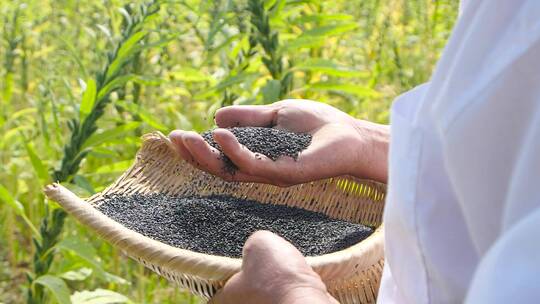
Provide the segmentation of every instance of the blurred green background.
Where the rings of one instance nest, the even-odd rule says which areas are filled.
[[[269,103],[284,98],[307,98],[331,104],[359,118],[388,123],[390,103],[397,95],[428,80],[457,16],[458,0],[351,0],[311,1],[307,0],[169,1],[154,2],[47,0],[31,1],[3,0],[0,10],[0,303],[199,303],[198,299],[175,287],[114,249],[68,217],[64,220],[56,204],[46,200],[41,189],[55,179],[82,196],[89,196],[110,184],[130,165],[139,146],[141,134],[155,130],[167,133],[176,128],[204,131],[213,125],[213,113],[224,105]]]

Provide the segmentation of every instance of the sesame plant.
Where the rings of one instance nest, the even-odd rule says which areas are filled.
[[[20,23],[19,19],[20,15],[21,7],[16,7],[11,16],[4,16],[2,36],[5,46],[5,53],[3,63],[3,67],[4,71],[2,79],[2,84],[1,88],[3,100],[10,100],[12,95],[13,87],[13,74],[15,70],[15,59],[18,55],[16,51],[21,43],[22,38],[20,33]],[[5,110],[0,113],[0,121],[5,121]]]
[[[107,54],[107,61],[102,70],[95,77],[87,80],[79,109],[79,116],[71,119],[68,124],[71,135],[64,147],[64,152],[59,168],[53,170],[52,180],[60,183],[71,181],[80,168],[82,162],[91,150],[91,147],[85,145],[96,131],[98,120],[103,116],[105,109],[111,102],[111,94],[130,80],[134,80],[136,76],[129,73],[127,67],[135,57],[146,47],[139,43],[148,33],[144,26],[148,18],[156,14],[159,10],[159,3],[155,1],[150,3],[141,5],[137,11],[124,14],[125,21],[119,40],[113,50]],[[65,303],[69,302],[67,287],[62,278],[48,274],[55,257],[55,248],[59,241],[67,214],[62,209],[56,208],[52,210],[47,206],[40,226],[39,235],[33,238],[35,250],[33,261],[33,270],[27,277],[29,285],[27,295],[27,304],[43,303],[46,297],[45,288],[49,289],[58,302]]]
[[[253,28],[250,34],[250,41],[256,41],[264,51],[264,55],[262,61],[271,75],[272,79],[266,85],[266,91],[262,91],[265,96],[265,102],[273,102],[283,98],[292,89],[293,81],[293,74],[291,70],[285,73],[284,62],[285,60],[281,53],[280,46],[279,33],[271,28],[269,17],[269,11],[278,9],[283,2],[279,1],[275,2],[271,8],[266,9],[264,0],[249,0],[247,8],[250,14],[250,22]],[[292,64],[289,61],[289,66]]]

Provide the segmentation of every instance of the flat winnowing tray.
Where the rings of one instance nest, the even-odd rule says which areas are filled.
[[[137,156],[134,164],[114,183],[103,191],[86,200],[81,199],[61,185],[55,184],[46,187],[45,191],[48,197],[56,201],[68,212],[83,224],[93,230],[104,239],[150,269],[198,295],[209,298],[235,273],[240,269],[241,259],[206,254],[173,247],[147,237],[127,228],[95,209],[102,201],[105,194],[119,194],[123,195],[161,193],[172,195],[197,195],[202,196],[218,194],[253,200],[266,204],[281,204],[323,213],[331,217],[378,228],[373,234],[363,241],[343,250],[319,256],[308,257],[307,261],[326,283],[330,293],[342,303],[375,303],[383,262],[382,216],[386,186],[382,184],[347,176],[318,181],[285,188],[262,184],[248,183],[229,183],[194,168],[176,156],[167,138],[157,133],[145,135],[143,145]]]

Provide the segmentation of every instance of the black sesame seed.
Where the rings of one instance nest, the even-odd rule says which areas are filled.
[[[304,255],[313,256],[339,251],[359,242],[369,236],[374,231],[370,227],[330,218],[323,214],[294,207],[279,205],[264,204],[254,201],[219,195],[203,197],[196,196],[182,197],[159,194],[143,195],[138,194],[129,196],[113,195],[106,195],[98,209],[103,213],[126,227],[158,241],[177,247],[203,253],[232,257],[240,257],[243,245],[248,237],[257,230],[269,230],[285,238],[298,248]]]
[[[307,148],[311,143],[312,135],[307,133],[295,133],[279,129],[260,127],[235,127],[229,129],[236,137],[238,141],[252,152],[262,154],[275,161],[282,156],[288,156],[297,159],[299,153]],[[224,163],[224,171],[233,175],[238,168],[228,157],[221,153],[221,157]],[[221,148],[214,140],[212,134],[212,129],[201,134],[206,141],[213,147],[217,149],[221,152]]]

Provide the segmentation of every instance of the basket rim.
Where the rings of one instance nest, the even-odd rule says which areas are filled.
[[[174,271],[188,274],[210,280],[220,280],[226,278],[239,271],[241,267],[242,259],[208,254],[175,247],[153,239],[128,228],[97,210],[94,205],[90,204],[63,186],[57,183],[45,186],[44,193],[51,199],[59,203],[65,210],[79,221],[116,247],[120,248],[132,257],[142,259],[155,265]],[[366,268],[379,261],[381,256],[377,252],[382,253],[383,223],[369,237],[358,243],[342,250],[318,256],[310,256],[306,257],[307,262],[314,270],[327,279],[340,276],[339,274],[324,273],[323,268],[331,268],[351,259],[363,256]],[[357,270],[362,270],[362,266]]]

